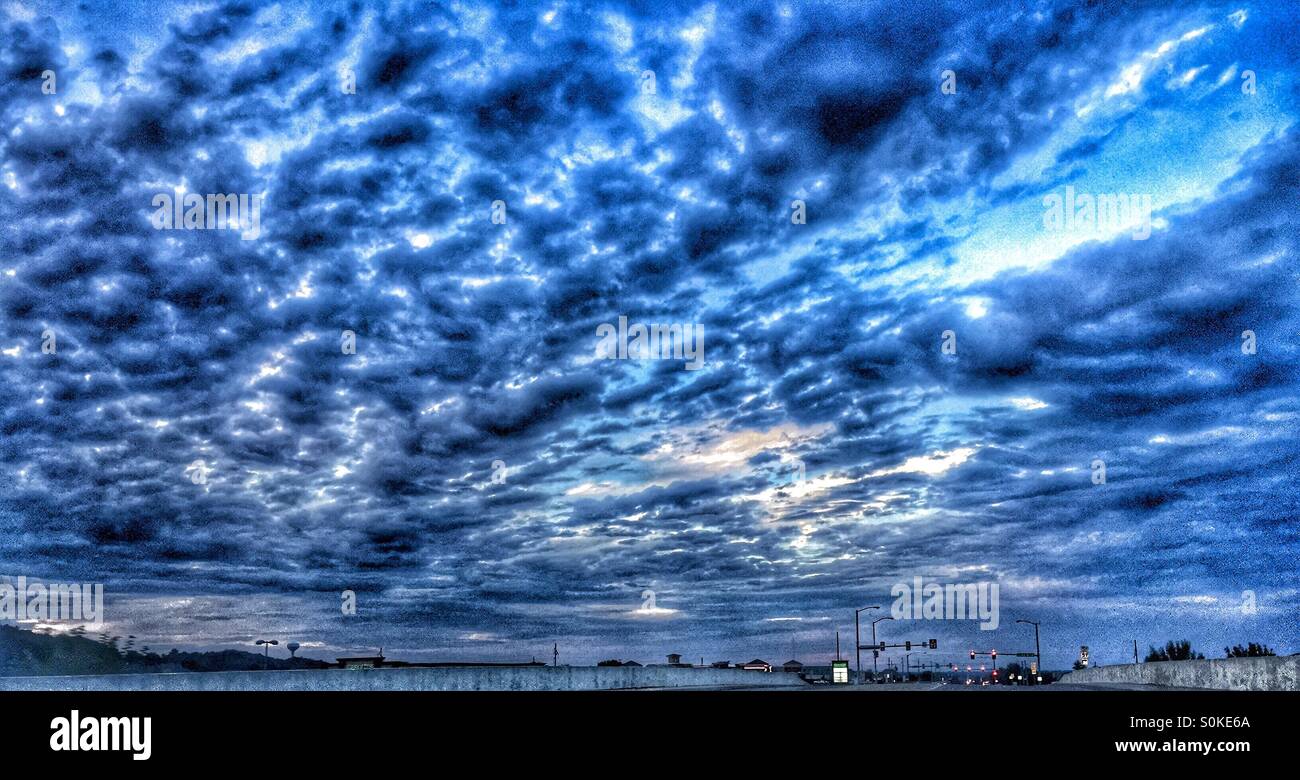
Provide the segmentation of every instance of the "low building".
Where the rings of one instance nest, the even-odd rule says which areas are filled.
[[[377,656],[347,657],[338,658],[337,662],[340,668],[347,669],[371,669],[383,667],[386,659],[383,655]]]
[[[799,673],[803,670],[803,664],[796,660],[789,660],[782,665],[782,669],[784,672]]]
[[[830,665],[804,665],[801,672],[799,673],[801,678],[809,682],[830,682],[832,679],[832,671]]]
[[[755,659],[747,663],[737,665],[738,667],[744,670],[753,671],[772,672],[772,666],[768,663],[760,659]]]

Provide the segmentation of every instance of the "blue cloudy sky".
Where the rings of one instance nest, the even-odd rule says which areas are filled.
[[[0,574],[106,584],[109,630],[157,647],[232,647],[264,635],[301,641],[318,658],[376,648],[409,659],[548,657],[553,641],[572,664],[608,658],[826,659],[857,606],[890,603],[890,586],[915,578],[1000,585],[1002,627],[988,635],[969,622],[885,623],[888,639],[938,638],[944,648],[1033,646],[1020,617],[1043,621],[1046,666],[1066,667],[1084,643],[1101,663],[1182,636],[1208,654],[1249,639],[1295,653],[1300,603],[1297,442],[1300,143],[1296,3],[617,3],[87,3],[6,1],[0,39]],[[706,365],[690,372],[677,360],[594,360],[597,326],[618,321],[702,324]],[[153,195],[178,192],[262,194],[261,235],[153,229]],[[1146,241],[1123,227],[1048,229],[1044,197],[1075,192],[1149,195],[1154,212]],[[342,615],[341,591],[357,593],[358,615]],[[343,330],[356,333],[355,355],[340,348]]]

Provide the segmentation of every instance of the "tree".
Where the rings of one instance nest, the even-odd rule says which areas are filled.
[[[1171,640],[1166,643],[1164,648],[1149,647],[1149,652],[1144,661],[1149,662],[1192,660],[1204,660],[1204,655],[1193,651],[1189,640],[1181,640],[1175,641]]]
[[[1261,657],[1274,656],[1277,654],[1265,645],[1250,642],[1246,648],[1239,645],[1235,645],[1231,648],[1225,647],[1225,658],[1246,657]]]

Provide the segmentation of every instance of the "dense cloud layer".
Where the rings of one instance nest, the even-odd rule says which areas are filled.
[[[111,23],[92,8],[46,10],[8,5],[0,42],[0,574],[106,583],[110,630],[177,647],[234,644],[264,635],[296,639],[322,657],[380,645],[402,658],[529,658],[558,643],[570,663],[609,657],[825,658],[857,606],[890,603],[890,586],[916,577],[1001,584],[1002,629],[985,636],[970,622],[891,624],[899,638],[939,637],[946,648],[1024,644],[1015,618],[1042,620],[1048,666],[1063,667],[1082,643],[1104,662],[1122,659],[1128,645],[1188,636],[1209,654],[1222,644],[1260,640],[1294,653],[1300,596],[1296,495],[1300,312],[1296,296],[1300,157],[1295,50],[1280,31],[1296,26],[1295,12],[1241,4],[1039,5],[743,4],[249,4]],[[1048,231],[1043,197],[1066,191],[1149,194],[1156,212],[1149,238]],[[705,364],[596,358],[598,326],[620,319],[703,326]],[[260,195],[260,231],[154,229],[154,196],[187,192]],[[340,614],[341,591],[358,594],[358,615]]]

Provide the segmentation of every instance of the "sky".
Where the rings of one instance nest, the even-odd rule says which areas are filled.
[[[939,639],[926,661],[957,661],[970,649],[1033,650],[1032,630],[1015,619],[1041,621],[1044,667],[1066,669],[1084,644],[1101,664],[1183,637],[1211,658],[1247,640],[1300,652],[1300,525],[1297,521],[1300,143],[1296,3],[613,3],[74,3],[8,1],[0,27],[0,575],[105,585],[106,631],[158,649],[244,647],[261,637],[295,640],[314,658],[374,652],[408,660],[549,660],[586,665],[606,658],[824,662],[853,643],[853,610],[891,604],[896,583],[996,583],[1001,597],[998,629],[956,619],[881,622],[885,641]],[[240,192],[261,203],[259,231],[158,228],[156,196]],[[666,355],[605,359],[597,333],[621,319],[702,331],[702,366]],[[1135,223],[1050,219],[1051,203],[1083,196],[1128,204]]]

